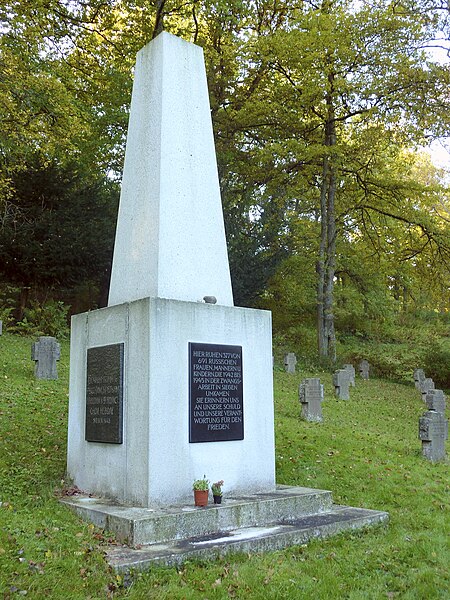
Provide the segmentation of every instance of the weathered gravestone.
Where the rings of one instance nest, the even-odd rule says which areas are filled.
[[[302,381],[299,387],[299,400],[301,404],[301,415],[306,421],[315,422],[322,422],[323,418],[322,413],[322,405],[324,394],[323,386],[320,382],[320,378],[309,378]]]
[[[343,370],[337,370],[333,375],[333,384],[335,388],[335,395],[339,398],[345,400],[349,400],[349,387],[350,383],[349,374],[347,370],[341,369]]]
[[[425,379],[426,378],[425,373],[423,369],[415,369],[413,373],[413,376],[415,384],[416,389],[421,390],[421,384]]]
[[[39,379],[58,379],[57,368],[57,362],[60,358],[60,345],[54,337],[46,336],[41,336],[38,341],[32,344],[31,357],[35,362],[35,377]]]
[[[297,361],[295,353],[290,353],[286,354],[284,359],[285,371],[289,373],[295,373],[296,369],[296,365]]]
[[[443,414],[434,410],[430,410],[425,412],[419,420],[419,438],[422,442],[422,455],[431,461],[436,462],[445,459],[445,442],[448,437],[448,422]]]
[[[359,366],[359,372],[362,379],[367,380],[369,379],[369,373],[370,367],[369,362],[365,359],[364,359],[360,361]]]
[[[435,385],[433,380],[430,378],[426,378],[421,382],[420,386],[420,390],[422,395],[422,399],[425,403],[426,401],[426,397],[428,392],[435,389]]]
[[[442,414],[445,415],[446,401],[445,395],[442,390],[430,389],[426,394],[426,403],[429,410],[433,410]]]
[[[344,364],[343,366],[343,370],[345,370],[348,372],[349,378],[349,382],[354,388],[355,384],[355,369],[353,365],[354,364]]]

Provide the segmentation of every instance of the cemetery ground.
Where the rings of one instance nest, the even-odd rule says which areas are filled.
[[[107,533],[81,521],[57,500],[71,485],[65,480],[68,392],[68,342],[62,342],[58,381],[35,380],[30,353],[32,339],[5,334],[0,339],[0,597],[57,598],[156,598],[160,599],[283,598],[411,598],[424,599],[450,597],[449,562],[449,461],[432,465],[422,457],[417,422],[425,408],[413,382],[401,384],[371,378],[368,382],[358,379],[348,402],[335,399],[331,373],[303,372],[299,363],[296,375],[275,370],[275,409],[277,482],[332,490],[335,503],[389,511],[391,523],[361,532],[349,533],[264,555],[234,555],[211,562],[189,562],[178,568],[157,568],[129,577],[118,576],[107,567],[103,552],[107,543],[115,543]],[[320,377],[325,386],[324,423],[308,423],[299,419],[298,384],[305,377]]]

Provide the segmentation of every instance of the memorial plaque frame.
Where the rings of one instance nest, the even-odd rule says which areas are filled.
[[[86,368],[86,402],[85,425],[85,441],[118,444],[123,444],[123,401],[124,343],[115,344],[95,347],[87,349]]]
[[[189,342],[189,443],[232,441],[244,439],[243,373],[242,346]]]

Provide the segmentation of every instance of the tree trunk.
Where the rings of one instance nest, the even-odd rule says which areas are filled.
[[[330,168],[329,186],[327,200],[327,245],[326,249],[324,303],[324,313],[325,333],[327,341],[327,357],[333,364],[336,360],[336,342],[334,320],[334,290],[336,262],[336,234],[335,211],[336,177],[334,168]]]
[[[164,7],[167,0],[155,0],[154,4],[156,9],[155,22],[154,29],[152,35],[152,40],[164,30]]]
[[[325,279],[325,266],[326,256],[327,234],[326,222],[327,206],[327,187],[326,183],[328,180],[328,155],[323,158],[322,179],[320,201],[320,235],[319,254],[316,268],[317,274],[317,323],[318,345],[319,357],[326,357],[328,353],[327,340],[325,332],[324,311]]]
[[[25,308],[27,307],[29,296],[30,290],[30,286],[23,286],[20,291],[19,304],[15,312],[15,319],[17,323],[23,320]]]
[[[336,343],[334,321],[334,281],[336,265],[336,225],[335,208],[336,180],[335,157],[327,150],[336,146],[336,129],[333,99],[333,88],[334,74],[328,76],[329,86],[326,98],[327,106],[327,119],[325,125],[325,137],[324,142],[326,149],[326,153],[323,159],[321,190],[320,198],[321,226],[319,250],[319,255],[316,268],[318,277],[317,292],[317,324],[319,357],[334,362],[336,361]]]

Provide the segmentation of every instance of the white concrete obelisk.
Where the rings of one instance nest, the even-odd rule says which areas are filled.
[[[228,496],[274,491],[275,477],[271,313],[233,306],[233,302],[203,55],[201,48],[163,32],[138,53],[134,85],[108,307],[72,316],[67,474],[80,489],[132,506],[150,507],[162,504],[192,503],[192,482],[205,474],[211,481],[224,479]],[[205,296],[216,296],[217,304],[203,301]]]
[[[202,49],[164,31],[137,54],[118,221],[108,306],[148,297],[157,297],[187,301],[201,301],[205,295],[216,296],[218,304],[232,306],[233,302],[224,228],[205,69]]]

